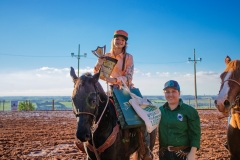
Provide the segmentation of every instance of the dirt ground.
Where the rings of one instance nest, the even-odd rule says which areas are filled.
[[[78,151],[74,144],[75,139],[76,120],[72,112],[73,111],[40,111],[18,112],[5,111],[7,112],[0,112],[0,159],[5,160],[19,160],[23,159],[30,160],[28,159],[41,160],[59,160],[84,159],[86,155]],[[224,160],[229,159],[229,153],[223,145],[226,140],[227,118],[219,119],[217,118],[222,115],[216,110],[198,110],[201,120],[201,127],[202,131],[201,140],[201,147],[197,154],[198,160]],[[157,151],[158,153],[158,143],[157,141],[154,150],[155,160],[158,160]]]

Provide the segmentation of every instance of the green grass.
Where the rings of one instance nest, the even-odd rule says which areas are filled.
[[[7,111],[11,110],[11,106],[10,101],[5,101],[4,104],[4,108],[3,106],[3,102],[1,102],[0,107],[0,111],[4,111],[2,110]]]
[[[6,111],[10,111],[11,109],[11,101],[5,101],[4,103],[4,109],[3,107],[3,102],[0,103],[0,111],[3,111],[3,108],[5,112]],[[37,103],[31,103],[34,105],[35,109],[37,105],[35,104]],[[21,102],[23,101],[18,101],[18,103]]]
[[[62,102],[58,102],[66,106],[67,108],[72,109],[72,102],[68,102],[60,101]]]

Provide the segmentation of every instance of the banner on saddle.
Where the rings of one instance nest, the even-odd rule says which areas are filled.
[[[150,101],[145,98],[142,98],[142,96],[139,96],[134,93],[130,90],[122,79],[123,87],[122,86],[123,90],[124,90],[130,94],[131,98],[129,101],[129,102],[134,110],[135,110],[139,117],[144,121],[146,126],[147,132],[151,133],[153,130],[157,128],[160,122],[161,117],[161,113],[160,109],[153,105]]]
[[[122,129],[133,128],[144,126],[144,122],[138,115],[133,108],[129,102],[129,101],[131,98],[130,94],[126,91],[122,89],[114,88],[112,90],[113,94],[112,94],[116,109],[118,113],[118,117]],[[131,92],[134,93],[139,96],[142,97],[142,96],[138,88],[131,89]]]

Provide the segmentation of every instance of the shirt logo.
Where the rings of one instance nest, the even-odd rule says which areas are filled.
[[[177,118],[179,119],[177,120],[183,121],[183,117],[182,114],[178,113]]]

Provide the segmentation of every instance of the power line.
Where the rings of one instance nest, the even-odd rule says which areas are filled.
[[[34,57],[47,58],[45,57],[50,58],[63,58],[68,57],[69,59],[69,56],[55,55],[57,56],[48,56],[32,55],[24,55],[8,54],[1,54],[0,52],[0,57],[1,55],[4,56],[23,57]],[[176,61],[174,62],[135,62],[133,63],[140,64],[158,64],[156,65],[160,64],[164,64],[179,63],[185,63],[188,61]],[[85,57],[88,59],[92,59],[97,60],[94,56],[94,58],[89,57]]]
[[[70,57],[68,56],[60,56],[62,55],[58,56],[60,55],[56,56],[45,56],[31,55],[23,55],[9,54],[0,54],[0,55],[11,56],[25,57],[55,57],[53,58],[58,57]]]
[[[136,62],[134,63],[143,64],[163,64],[176,63],[186,63],[188,61],[179,61],[177,62],[159,62],[161,63],[157,62],[153,63],[154,62],[148,63],[150,62]]]

